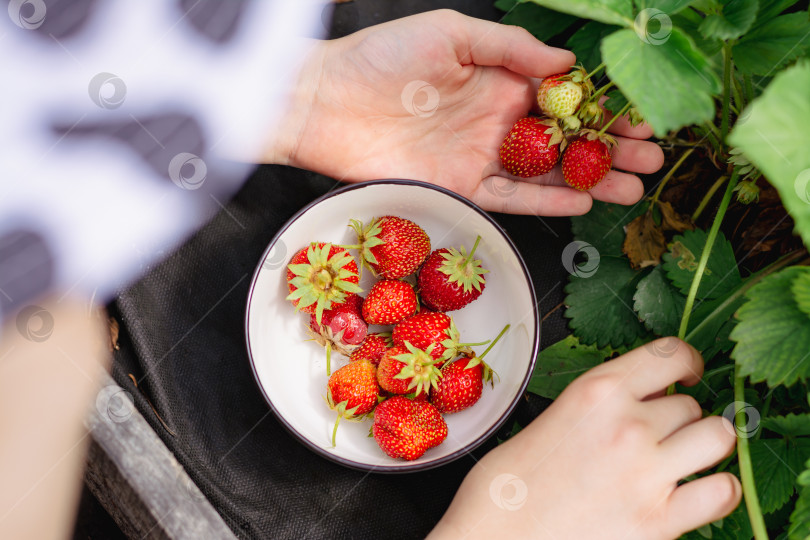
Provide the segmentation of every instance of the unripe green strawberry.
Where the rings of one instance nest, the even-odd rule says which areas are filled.
[[[739,183],[734,189],[737,193],[737,201],[746,205],[759,201],[760,189],[754,181],[746,180]]]
[[[608,144],[604,140],[583,135],[569,143],[563,155],[562,162],[562,169],[565,181],[572,187],[581,191],[589,190],[598,184],[607,174],[611,167],[612,161]]]
[[[537,97],[538,104],[542,112],[549,117],[561,119],[575,114],[584,96],[583,89],[581,85],[570,80],[569,74],[565,73],[561,73],[545,78],[541,83],[538,90]]]
[[[542,175],[552,170],[559,160],[560,154],[560,146],[564,139],[562,132],[557,125],[556,121],[532,117],[526,117],[514,124],[505,138],[499,150],[500,159],[505,169],[514,176],[526,178]]]

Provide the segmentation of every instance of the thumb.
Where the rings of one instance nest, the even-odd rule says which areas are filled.
[[[501,66],[512,71],[528,77],[543,78],[556,73],[568,71],[576,61],[575,55],[567,50],[548,46],[538,40],[523,28],[473,18],[451,11],[447,16],[455,19],[450,27],[450,31],[459,61],[463,64],[473,64],[485,66]]]

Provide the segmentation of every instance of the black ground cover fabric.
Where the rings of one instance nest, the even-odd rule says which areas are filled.
[[[464,475],[484,453],[498,442],[494,438],[470,455],[430,472],[401,475],[368,474],[341,467],[313,454],[288,434],[270,411],[254,381],[245,348],[244,321],[247,294],[252,273],[272,236],[297,210],[336,186],[336,181],[291,167],[261,166],[224,210],[172,255],[121,295],[110,308],[121,324],[120,350],[116,352],[113,374],[117,382],[134,396],[136,405],[204,493],[239,537],[280,539],[325,538],[419,538],[428,533],[449,504]],[[494,215],[516,243],[532,274],[541,314],[546,314],[562,302],[566,274],[559,255],[571,239],[568,219]],[[423,10],[448,7],[481,17],[497,17],[490,1],[398,2],[360,0],[339,6],[331,35],[341,35],[361,27]],[[556,309],[542,324],[543,348],[567,335],[562,309]],[[524,424],[537,415],[548,402],[528,395],[513,415]],[[128,375],[132,374],[174,435],[163,427],[142,393],[134,387]]]

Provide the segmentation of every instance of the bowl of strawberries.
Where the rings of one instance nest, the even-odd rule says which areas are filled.
[[[488,214],[461,196],[431,184],[406,180],[382,180],[351,185],[327,194],[298,212],[271,240],[254,273],[248,297],[245,322],[248,356],[259,388],[272,411],[289,432],[315,453],[348,467],[379,472],[404,472],[434,468],[463,456],[492,436],[515,408],[530,379],[539,345],[539,321],[530,273],[510,238]]]

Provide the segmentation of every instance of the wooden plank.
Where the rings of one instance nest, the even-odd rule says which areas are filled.
[[[96,402],[84,423],[92,435],[85,481],[91,491],[113,518],[124,533],[131,538],[168,539],[177,540],[206,538],[228,540],[236,538],[220,516],[134,406],[131,394],[120,388],[106,372]]]

